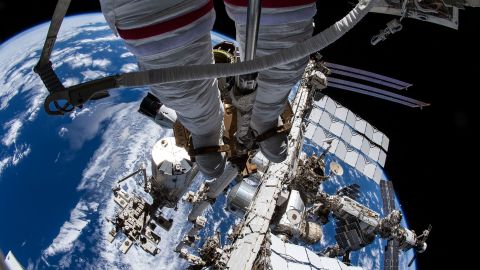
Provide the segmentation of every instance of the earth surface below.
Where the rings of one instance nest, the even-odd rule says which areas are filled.
[[[29,269],[60,268],[89,269],[183,269],[188,265],[173,252],[173,248],[190,226],[186,219],[190,206],[181,202],[177,211],[168,212],[175,224],[170,232],[159,231],[162,238],[159,255],[153,257],[134,245],[126,256],[117,249],[123,239],[117,239],[111,244],[105,240],[111,226],[104,218],[113,216],[115,208],[111,191],[115,181],[134,171],[144,162],[149,169],[149,156],[151,148],[158,139],[172,135],[172,131],[163,129],[138,113],[139,102],[146,93],[146,87],[111,91],[111,98],[90,103],[83,108],[63,117],[48,116],[43,110],[43,101],[48,92],[32,69],[38,60],[49,24],[42,24],[15,36],[0,47],[0,175],[0,247],[4,252],[12,250],[20,262]],[[122,41],[113,35],[100,13],[69,17],[65,19],[51,60],[57,73],[66,86],[117,73],[138,70],[133,55],[127,51]],[[325,191],[332,194],[340,187],[355,183],[361,186],[362,194],[359,201],[383,215],[382,210],[379,186],[344,163],[344,177],[337,177],[322,186]],[[235,216],[224,210],[225,196],[221,196],[216,203],[206,214],[208,224],[202,235],[212,235],[217,229],[225,233],[236,220]],[[376,239],[372,245],[352,254],[352,264],[361,266],[367,269],[383,269],[383,249],[385,241]],[[324,229],[324,239],[311,247],[315,252],[335,243],[333,225],[331,221]],[[322,152],[319,146],[306,140],[304,150],[308,154]],[[408,258],[414,255],[410,252],[400,254],[400,269],[407,269]],[[212,32],[212,40],[214,44],[231,38]],[[140,182],[140,178],[125,183],[122,187],[129,190],[136,189],[135,181]],[[204,178],[200,174],[191,189],[198,187]],[[332,156],[327,156],[327,163],[336,159]]]

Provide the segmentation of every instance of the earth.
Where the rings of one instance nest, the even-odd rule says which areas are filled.
[[[190,209],[190,205],[181,203],[177,211],[168,213],[174,220],[174,226],[169,233],[161,232],[160,254],[153,257],[134,245],[126,256],[117,249],[122,239],[117,239],[111,244],[105,240],[111,225],[104,219],[113,216],[115,205],[112,199],[111,189],[115,181],[137,169],[142,163],[146,163],[148,168],[150,149],[159,138],[172,136],[172,130],[163,129],[137,112],[140,101],[146,93],[147,88],[134,88],[111,91],[111,98],[90,103],[83,108],[65,116],[49,116],[43,110],[43,101],[48,92],[32,69],[38,60],[48,27],[45,23],[18,34],[0,46],[0,156],[0,247],[4,253],[11,249],[19,261],[28,269],[70,268],[77,269],[184,269],[187,264],[173,252],[173,248],[190,226],[185,218]],[[137,70],[135,59],[126,49],[123,42],[112,33],[100,13],[67,17],[64,22],[51,60],[57,73],[66,86],[117,73]],[[332,194],[340,187],[355,183],[361,186],[362,194],[359,201],[383,215],[379,186],[346,164],[342,164],[346,174],[325,183],[322,189]],[[202,234],[207,235],[219,230],[225,233],[236,220],[235,216],[225,211],[225,196],[221,196],[206,214],[208,225]],[[382,269],[385,241],[377,239],[372,245],[352,254],[352,263],[367,269]],[[324,239],[311,247],[315,252],[335,243],[333,225],[329,223],[324,229]],[[319,153],[323,150],[307,140],[303,150],[308,154]],[[414,252],[401,253],[399,269],[407,269],[407,264]],[[232,39],[218,33],[212,32],[212,43]],[[125,189],[135,189],[135,179],[123,185]],[[200,174],[191,189],[198,186],[204,178]],[[334,160],[335,156],[327,156],[327,162]]]

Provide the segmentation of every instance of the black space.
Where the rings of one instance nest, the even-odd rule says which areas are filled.
[[[425,254],[419,256],[417,261],[420,269],[460,269],[458,263],[470,258],[466,249],[460,246],[460,242],[469,241],[473,234],[468,232],[472,228],[468,224],[477,214],[462,216],[475,198],[475,178],[470,172],[476,168],[475,150],[477,145],[474,139],[475,112],[478,90],[480,50],[480,9],[469,9],[460,12],[460,27],[459,31],[410,19],[404,21],[404,29],[375,47],[368,44],[371,36],[378,33],[392,17],[370,13],[363,22],[339,41],[322,52],[327,61],[364,69],[409,82],[415,85],[404,94],[433,104],[422,110],[409,108],[353,93],[333,89],[328,91],[329,95],[367,120],[391,138],[386,167],[387,172],[393,182],[411,227],[418,232],[432,224],[433,230],[428,243],[429,247]],[[39,23],[50,20],[56,1],[52,0],[28,1],[0,1],[0,42]],[[356,1],[319,0],[316,21],[317,32],[343,16]],[[234,26],[225,13],[222,1],[215,1],[217,16],[216,30],[234,37]],[[68,14],[99,11],[98,0],[74,0]]]

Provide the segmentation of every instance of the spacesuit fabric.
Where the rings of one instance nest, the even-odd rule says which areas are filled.
[[[275,53],[282,49],[290,47],[311,37],[313,33],[313,17],[316,12],[315,1],[309,0],[264,0],[262,3],[262,8],[256,54],[258,57]],[[298,82],[302,75],[308,61],[308,57],[280,66],[264,71],[260,72],[257,81],[258,85],[257,92],[252,114],[251,125],[254,130],[261,134],[277,124],[278,117],[284,109],[291,88]],[[236,27],[236,39],[240,43],[241,55],[243,55],[245,46],[245,37],[247,1],[239,0],[225,0],[226,9],[229,16],[235,21]]]
[[[127,0],[100,0],[103,12],[109,24],[123,39],[128,49],[135,55],[141,70],[179,66],[213,63],[213,58],[210,34],[215,18],[212,0],[141,0],[137,1]],[[216,80],[211,79],[207,80],[191,81],[152,85],[149,90],[167,106],[175,110],[180,121],[193,135],[195,147],[218,145],[219,131],[223,117],[223,112]]]
[[[103,14],[113,31],[123,39],[127,48],[135,55],[140,69],[144,70],[186,65],[195,65],[213,63],[213,58],[210,34],[215,20],[215,13],[212,0],[100,0]],[[191,133],[195,148],[218,145],[223,117],[223,111],[216,79],[201,80],[151,85],[149,90],[167,106],[175,110],[180,121]],[[257,50],[258,56],[274,53],[281,49],[289,47],[310,37],[313,31],[312,18],[315,14],[315,0],[263,0]],[[291,87],[299,80],[308,61],[306,57],[294,62],[261,72],[258,78],[258,88],[256,100],[254,105],[251,125],[257,132],[261,133],[275,125],[279,115],[283,111]],[[238,0],[225,0],[227,12],[236,24],[237,38],[243,55],[245,34],[246,8],[246,1]],[[221,163],[220,155],[209,161]]]

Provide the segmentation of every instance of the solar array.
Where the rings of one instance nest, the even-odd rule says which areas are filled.
[[[328,86],[331,87],[347,91],[354,92],[378,98],[403,105],[414,108],[419,107],[429,106],[430,104],[407,97],[382,88],[386,87],[394,91],[404,90],[413,85],[408,83],[382,75],[375,73],[355,68],[332,63],[325,63],[325,66],[329,69],[331,73],[328,79]]]
[[[304,137],[323,147],[324,141],[333,139],[329,152],[333,153],[336,157],[353,167],[371,179],[379,183],[383,175],[383,167],[385,164],[389,142],[388,137],[360,117],[327,96],[325,96],[314,103],[314,106],[307,120],[307,125]]]
[[[398,241],[394,239],[388,240],[384,255],[384,270],[399,270],[399,245]],[[393,185],[391,181],[381,180],[380,182],[381,194],[382,198],[384,215],[386,216],[394,210],[395,210],[394,192]]]

